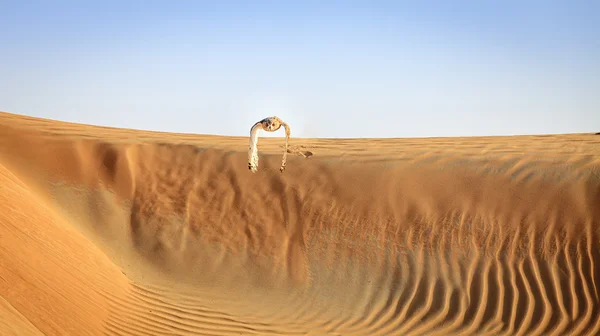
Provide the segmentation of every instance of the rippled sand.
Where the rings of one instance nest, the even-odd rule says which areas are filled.
[[[291,137],[292,152],[285,173],[279,173],[282,138],[260,138],[261,165],[256,175],[247,171],[247,138],[163,133],[89,126],[0,113],[0,329],[3,335],[543,335],[597,335],[600,330],[600,134],[409,139],[303,139]]]

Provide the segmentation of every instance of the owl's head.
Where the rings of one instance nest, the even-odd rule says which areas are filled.
[[[265,131],[272,132],[276,131],[281,127],[281,123],[277,117],[273,116],[274,117],[269,117],[262,120],[261,122],[262,126]]]

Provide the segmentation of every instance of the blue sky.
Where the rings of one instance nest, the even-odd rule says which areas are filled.
[[[600,1],[315,1],[0,1],[0,110],[27,115],[92,124],[162,131],[232,135],[247,135],[252,124],[265,116],[278,115],[292,126],[292,137],[411,137],[600,132]]]

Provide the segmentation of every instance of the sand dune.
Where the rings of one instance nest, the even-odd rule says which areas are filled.
[[[594,134],[408,139],[301,139],[292,137],[292,152],[285,173],[279,173],[282,138],[261,138],[261,167],[255,175],[247,171],[246,154],[247,138],[164,133],[90,126],[0,113],[0,329],[2,335],[591,335],[600,334],[600,136]]]

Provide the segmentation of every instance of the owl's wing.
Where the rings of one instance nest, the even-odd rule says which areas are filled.
[[[285,168],[286,162],[290,136],[291,132],[290,128],[288,124],[282,121],[281,122],[281,123],[285,130],[285,146],[283,155],[282,159],[282,163],[280,169],[282,173]]]
[[[257,145],[258,141],[259,131],[263,129],[261,122],[256,122],[252,127],[250,131],[250,136],[248,152],[248,167],[252,172],[256,172],[258,168],[258,152]]]

